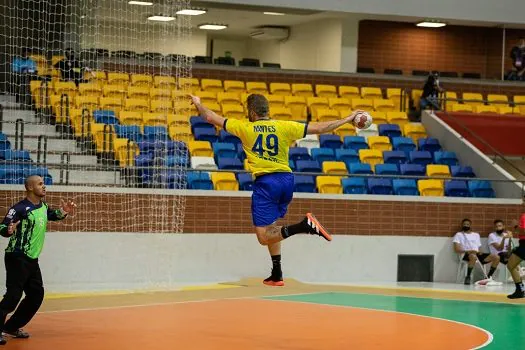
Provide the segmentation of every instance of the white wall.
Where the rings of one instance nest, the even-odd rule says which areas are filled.
[[[357,71],[358,46],[359,26],[359,21],[356,17],[355,19],[346,19],[342,21],[341,49],[341,55],[340,72],[346,72],[353,73]]]
[[[248,43],[250,39],[245,37],[217,37],[215,38],[209,38],[209,40],[213,40],[213,58],[224,57],[226,51],[230,51],[232,56],[236,59],[237,64],[243,58],[249,58],[249,52]],[[207,53],[210,55],[210,52]]]

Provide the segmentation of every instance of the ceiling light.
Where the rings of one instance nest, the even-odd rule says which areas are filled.
[[[167,16],[162,16],[158,15],[160,16],[152,16],[148,17],[148,20],[155,21],[157,21],[166,22],[175,20],[175,17]]]
[[[208,30],[222,30],[228,27],[227,26],[227,25],[209,24],[203,24],[199,26],[199,29]]]
[[[446,23],[438,22],[425,21],[415,24],[419,27],[437,28],[446,26]]]
[[[134,5],[149,6],[153,5],[153,3],[152,2],[138,1],[129,1],[128,4]]]
[[[183,9],[185,10],[180,10],[176,12],[176,14],[181,15],[188,15],[195,16],[204,14],[208,11],[204,10],[196,9]]]
[[[263,12],[263,14],[268,15],[281,16],[285,15],[284,13],[274,12]]]

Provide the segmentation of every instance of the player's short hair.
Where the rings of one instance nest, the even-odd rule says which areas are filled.
[[[28,190],[29,184],[31,179],[37,177],[39,177],[39,175],[29,175],[31,176],[27,176],[24,182],[25,189]]]
[[[269,103],[267,99],[264,95],[258,94],[250,94],[247,99],[247,107],[249,112],[252,111],[258,116],[261,117],[267,117],[269,112]]]
[[[499,224],[497,223],[502,223],[503,224],[504,223],[503,220],[499,219],[495,219],[497,220],[494,220],[494,225]]]
[[[470,223],[471,225],[472,221],[470,219],[466,218],[462,220],[462,224],[466,222]]]

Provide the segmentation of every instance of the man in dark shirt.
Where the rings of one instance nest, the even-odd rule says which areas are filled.
[[[525,38],[521,38],[521,42],[520,45],[514,46],[511,50],[510,56],[513,62],[513,72],[509,76],[509,80],[525,80]],[[511,79],[512,76],[515,79]]]
[[[440,92],[445,91],[440,87],[439,80],[439,76],[437,72],[429,75],[427,80],[423,88],[423,92],[421,96],[420,103],[420,109],[423,110],[430,106],[434,109],[439,109],[438,98]]]
[[[65,59],[62,60],[56,63],[54,67],[60,71],[62,80],[69,81],[74,81],[77,86],[84,81],[83,77],[85,68],[76,58],[73,50],[67,49],[65,53]]]

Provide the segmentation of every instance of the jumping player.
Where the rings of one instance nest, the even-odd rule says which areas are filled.
[[[264,284],[272,286],[284,286],[281,265],[281,241],[297,234],[303,233],[321,236],[328,241],[332,240],[331,235],[311,213],[307,213],[304,219],[297,224],[286,226],[277,226],[276,221],[285,216],[288,206],[292,199],[294,188],[294,178],[289,165],[289,148],[297,140],[303,138],[308,134],[320,134],[330,132],[345,124],[353,122],[356,112],[343,119],[336,121],[309,123],[303,123],[292,121],[273,120],[269,118],[269,102],[262,94],[250,94],[247,100],[249,122],[241,120],[223,118],[204,106],[199,97],[191,95],[192,101],[202,117],[211,123],[238,137],[241,141],[248,161],[249,168],[255,177],[251,204],[252,220],[259,243],[268,247],[273,266],[271,276],[264,280]]]
[[[516,286],[516,289],[514,293],[507,296],[510,300],[511,299],[525,298],[525,288],[521,277],[520,272],[518,267],[521,261],[525,260],[525,214],[522,214],[520,218],[519,223],[515,220],[514,225],[514,230],[518,230],[519,246],[513,250],[512,254],[508,260],[507,267],[511,275]]]

